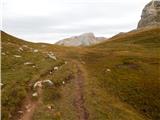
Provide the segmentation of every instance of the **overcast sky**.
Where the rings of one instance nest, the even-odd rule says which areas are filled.
[[[97,36],[110,37],[120,32],[125,32],[136,28],[143,8],[150,0],[3,0],[3,25],[2,30],[6,31],[6,32],[16,36],[20,38],[34,42],[44,42],[53,43],[61,39],[72,36],[77,35],[88,32],[93,32]]]

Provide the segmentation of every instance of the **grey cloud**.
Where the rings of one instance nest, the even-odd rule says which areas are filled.
[[[45,1],[50,2],[50,6],[48,6],[48,9],[52,9],[50,11],[50,15],[44,16],[45,15],[35,16],[31,16],[25,15],[19,16],[16,14],[12,16],[7,13],[7,10],[6,11],[3,18],[3,30],[8,32],[17,36],[24,37],[25,39],[29,39],[37,41],[41,41],[42,39],[49,41],[49,42],[53,40],[56,41],[65,37],[86,32],[93,32],[97,34],[107,35],[111,35],[110,36],[119,32],[130,30],[135,28],[137,23],[140,17],[142,7],[143,9],[143,4],[138,5],[140,4],[138,3],[143,3],[138,0],[133,1],[123,0],[116,1],[110,0],[94,0],[90,1],[82,0],[77,0],[75,3],[75,0],[47,0]],[[57,11],[52,8],[52,5],[57,2],[61,3]],[[104,23],[99,23],[102,21],[94,21],[97,19],[102,19]],[[5,5],[10,4],[6,2],[5,2]],[[9,8],[6,7],[6,9],[9,9]]]

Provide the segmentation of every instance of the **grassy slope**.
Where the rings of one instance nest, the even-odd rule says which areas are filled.
[[[85,78],[85,103],[89,112],[89,120],[138,120],[151,119],[156,120],[160,119],[160,93],[159,95],[160,85],[159,76],[160,72],[159,68],[160,62],[160,29],[149,29],[147,30],[141,30],[128,33],[111,38],[110,41],[89,47],[83,48],[65,47],[46,44],[34,44],[18,40],[15,38],[2,33],[2,50],[8,54],[4,56],[2,54],[2,82],[5,84],[2,89],[2,114],[7,118],[10,112],[14,112],[20,100],[13,99],[13,96],[18,96],[14,98],[25,97],[29,91],[28,82],[32,83],[44,72],[52,66],[58,65],[62,65],[62,69],[51,75],[46,77],[54,81],[54,83],[60,84],[60,86],[54,89],[46,88],[44,96],[44,104],[36,112],[33,119],[44,120],[58,119],[67,120],[76,120],[75,109],[72,102],[74,98],[73,93],[73,84],[70,80],[64,87],[60,83],[76,71],[71,61],[69,60],[76,60],[80,62],[84,68],[83,72],[86,73]],[[34,49],[38,49],[42,52],[35,53],[27,51],[20,53],[17,52],[17,45],[20,46],[26,44]],[[42,53],[43,51],[53,51],[59,58],[56,62],[45,57],[46,55]],[[29,66],[23,66],[23,62],[31,60],[39,67],[35,70]],[[47,111],[46,106],[49,104],[54,104],[56,112],[54,114]],[[23,56],[22,58],[14,58],[13,54],[19,54]],[[19,94],[14,95],[13,87],[16,83],[15,91]],[[64,60],[69,61],[67,65],[64,65]],[[16,67],[16,71],[11,70]],[[19,92],[22,88],[23,93]],[[6,44],[9,42],[15,44]],[[110,72],[106,70],[110,68]],[[8,105],[6,101],[10,101]]]
[[[71,67],[70,63],[64,65],[65,61],[65,60],[57,55],[57,60],[49,59],[51,58],[47,57],[47,52],[51,51],[54,52],[54,50],[52,50],[48,49],[50,45],[44,44],[34,44],[29,42],[23,41],[19,39],[2,32],[1,34],[2,40],[2,83],[4,84],[2,87],[2,119],[7,120],[8,120],[10,115],[11,116],[16,116],[18,111],[23,103],[23,101],[28,94],[33,92],[31,88],[30,84],[33,85],[33,83],[39,79],[44,74],[49,70],[55,66],[60,66],[59,70],[52,75],[48,76],[45,76],[43,79],[49,79],[53,81],[56,86],[54,89],[48,88],[45,89],[44,101],[48,101],[46,99],[54,100],[60,93],[58,87],[62,85],[62,81],[65,81],[72,73]],[[25,62],[30,62],[34,63],[35,68],[31,65],[24,65]],[[14,55],[19,55],[22,57],[18,58],[14,57]],[[19,51],[19,47],[23,47],[23,51]],[[36,53],[32,51],[36,49],[40,50]],[[50,113],[46,111],[46,115]],[[53,118],[55,116],[49,116]],[[13,119],[13,117],[12,117],[9,119]],[[23,46],[26,45],[27,47]],[[44,119],[45,117],[41,118]],[[46,118],[48,117],[47,115]]]
[[[116,37],[112,38],[109,42],[106,42],[90,47],[88,52],[84,55],[83,60],[88,73],[88,86],[91,91],[87,91],[88,107],[90,111],[97,114],[92,114],[91,119],[102,120],[107,118],[112,120],[126,119],[135,120],[144,118],[142,117],[138,117],[138,113],[142,115],[148,117],[143,119],[150,118],[156,120],[160,120],[160,81],[159,77],[160,73],[160,28],[155,29],[143,30],[132,32]],[[107,71],[108,68],[111,71]]]

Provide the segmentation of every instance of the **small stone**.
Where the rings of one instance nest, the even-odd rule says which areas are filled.
[[[18,58],[22,57],[19,55],[14,55],[14,57]]]
[[[33,65],[33,63],[31,62],[25,62],[24,65]]]
[[[36,49],[35,48],[33,52],[35,52],[35,53],[39,51]]]
[[[48,84],[53,85],[53,82],[50,80],[43,80],[43,83],[50,83]]]
[[[57,60],[57,58],[52,54],[48,54],[48,57],[52,59]]]
[[[110,69],[106,69],[107,73],[108,72],[112,71]]]
[[[19,114],[23,114],[23,111],[18,111]]]
[[[51,110],[53,108],[49,105],[46,107]]]
[[[54,70],[58,70],[58,67],[54,67]]]
[[[37,81],[34,85],[33,87],[36,88],[37,87],[42,88],[42,81]]]
[[[5,84],[1,83],[0,82],[0,86],[3,86]]]
[[[23,48],[21,47],[20,46],[19,51],[23,51]]]
[[[5,55],[7,55],[3,52],[0,54]]]
[[[36,92],[32,94],[33,97],[37,97],[38,95],[38,93]]]
[[[65,84],[65,81],[63,81],[62,84]]]
[[[37,67],[33,65],[32,67],[34,68]]]

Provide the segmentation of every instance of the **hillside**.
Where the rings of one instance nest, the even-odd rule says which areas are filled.
[[[160,82],[159,78],[160,72],[160,28],[148,28],[136,30],[113,37],[106,42],[87,47],[66,47],[55,45],[39,43],[30,43],[9,35],[3,32],[1,33],[2,39],[2,109],[2,119],[7,120],[16,120],[20,118],[22,120],[160,120]],[[49,80],[54,84],[47,83],[34,89],[35,82],[39,81],[44,81]]]

